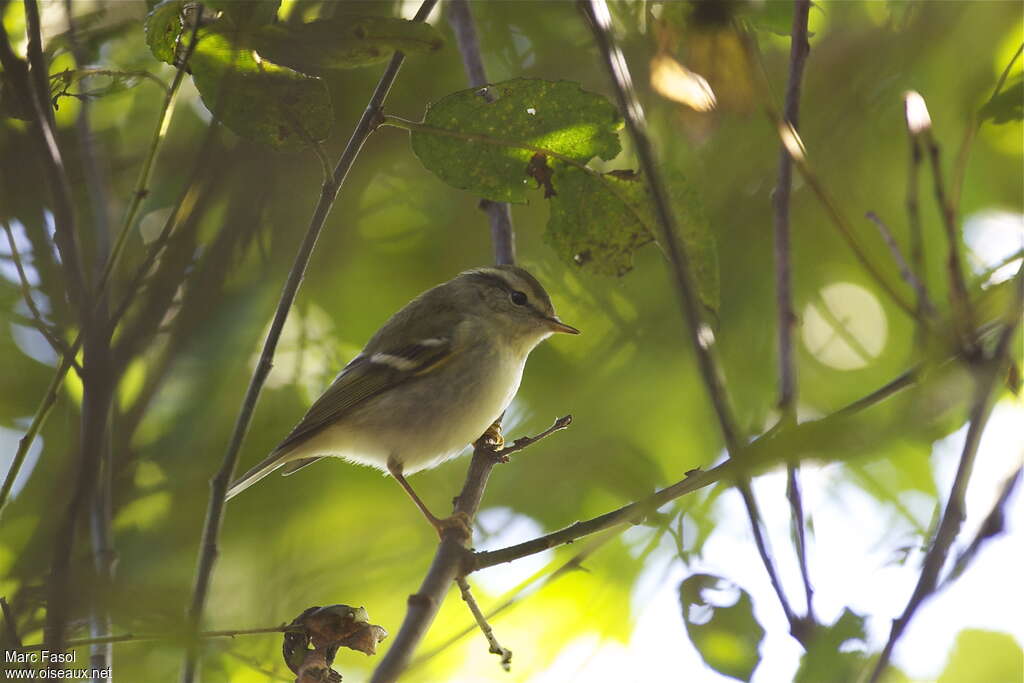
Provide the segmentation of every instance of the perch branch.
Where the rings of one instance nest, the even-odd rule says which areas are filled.
[[[467,573],[466,564],[474,555],[465,545],[467,540],[460,537],[455,529],[450,529],[444,533],[431,565],[417,593],[409,596],[407,612],[402,625],[393,643],[371,676],[370,683],[390,683],[396,680],[409,665],[413,653],[435,617],[453,581]],[[567,416],[556,421],[555,425],[536,437],[517,440],[507,451],[495,450],[482,438],[477,441],[462,490],[455,500],[454,513],[472,521],[477,513],[491,471],[496,464],[505,460],[507,454],[524,448],[565,427],[571,419]]]
[[[476,88],[483,88],[488,82],[480,50],[476,28],[469,0],[452,0],[447,5],[447,19],[453,30],[470,86]],[[512,221],[510,204],[482,198],[478,206],[488,215],[495,263],[499,265],[515,264],[515,237]],[[494,97],[485,91],[484,96],[490,100]]]
[[[703,380],[716,414],[730,458],[740,457],[744,443],[730,407],[721,372],[713,353],[712,345],[702,339],[702,330],[707,327],[702,321],[700,304],[689,260],[679,241],[670,201],[659,172],[651,142],[647,135],[643,111],[636,96],[627,64],[612,35],[610,14],[605,0],[589,0],[580,4],[611,79],[619,106],[634,144],[641,169],[650,189],[665,251],[669,260],[683,319]],[[782,587],[761,530],[760,516],[748,481],[741,479],[737,485],[742,494],[751,522],[757,549],[794,634],[798,634],[801,630]]]
[[[927,281],[927,275],[923,233],[918,196],[920,168],[922,161],[922,150],[915,122],[909,107],[915,94],[908,93],[904,95],[905,111],[905,120],[907,124],[909,147],[908,172],[905,202],[910,238],[910,253],[912,271],[923,289],[914,288],[917,293],[916,309],[919,317],[923,318],[926,309],[927,293],[923,283]],[[916,342],[919,347],[923,345],[927,330],[919,318],[916,325]]]
[[[886,668],[897,642],[920,606],[937,590],[940,571],[945,564],[949,551],[960,531],[965,514],[965,496],[981,437],[993,406],[998,378],[1009,356],[1010,347],[1020,321],[1019,312],[1024,301],[1024,263],[1015,277],[1015,294],[1002,331],[991,357],[982,362],[976,376],[975,392],[969,417],[970,423],[958,467],[945,508],[930,547],[925,556],[917,584],[902,614],[893,621],[889,637],[871,673],[870,683],[877,683]]]
[[[485,637],[489,645],[489,652],[499,656],[502,668],[507,672],[511,670],[512,652],[500,645],[491,627],[472,594],[468,581],[464,576],[460,576],[455,578],[463,599],[470,610],[479,628]]]
[[[211,489],[195,576],[193,591],[187,613],[187,619],[192,630],[197,631],[204,610],[218,548],[218,539],[222,521],[227,490],[236,468],[241,445],[249,425],[262,387],[271,369],[273,356],[291,306],[297,293],[318,237],[340,189],[366,140],[379,124],[382,106],[404,60],[404,55],[399,51],[394,54],[378,83],[364,111],[335,167],[333,175],[325,181],[305,235],[285,284],[256,368],[251,379],[221,466],[211,481]],[[198,644],[193,644],[186,650],[181,675],[181,683],[191,683],[195,678],[199,654]],[[438,0],[424,0],[415,16],[414,21],[424,21]]]

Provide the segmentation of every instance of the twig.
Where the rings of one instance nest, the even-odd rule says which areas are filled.
[[[871,683],[877,682],[887,666],[895,646],[918,609],[937,589],[939,576],[949,551],[959,532],[965,515],[965,496],[981,437],[993,406],[997,381],[1008,358],[1009,348],[1020,322],[1019,312],[1024,300],[1024,263],[1016,275],[1015,294],[1002,331],[992,356],[984,361],[977,374],[974,398],[969,418],[970,422],[958,467],[944,511],[931,545],[925,556],[918,582],[902,614],[893,621],[889,637],[875,665],[870,678]]]
[[[978,551],[985,543],[1005,530],[1005,513],[1007,504],[1010,498],[1021,483],[1024,466],[1018,466],[1014,472],[1004,481],[997,498],[968,547],[957,557],[954,566],[943,580],[939,588],[944,588],[961,576],[977,555]]]
[[[22,645],[20,637],[17,631],[16,622],[9,605],[5,597],[0,597],[0,610],[2,610],[5,626],[5,645],[10,645],[18,649],[22,649]]]
[[[795,364],[793,338],[797,321],[792,298],[792,274],[790,240],[790,203],[792,179],[792,162],[784,146],[780,149],[778,183],[773,197],[774,211],[774,242],[779,380],[779,405],[783,423],[795,423],[798,392],[797,372]],[[794,129],[798,129],[800,97],[803,73],[809,51],[807,28],[811,0],[796,0],[791,33],[790,67],[784,106],[784,118]],[[798,465],[791,463],[787,465],[787,498],[790,504],[792,525],[797,556],[804,588],[807,618],[813,620],[813,593],[807,565],[805,525]]]
[[[498,455],[505,459],[511,454],[521,450],[537,442],[558,431],[565,429],[570,426],[573,420],[572,415],[566,415],[555,420],[551,427],[536,435],[531,437],[528,436],[517,439],[509,446],[507,446],[498,451]]]
[[[936,310],[923,283],[911,268],[904,257],[890,229],[875,212],[869,211],[865,216],[875,224],[888,247],[892,256],[898,267],[902,278],[913,288],[917,296],[919,312],[925,315],[934,316]]]
[[[949,297],[961,343],[966,351],[975,350],[974,332],[975,328],[973,312],[966,286],[966,282],[960,250],[961,238],[956,223],[955,209],[945,193],[940,157],[941,153],[940,148],[930,127],[921,132],[928,152],[933,179],[933,187],[936,200],[939,207],[947,240],[947,267],[949,279]]]
[[[605,0],[588,0],[580,4],[611,78],[619,105],[635,147],[641,169],[650,189],[665,251],[669,260],[682,314],[704,383],[717,417],[730,458],[741,456],[743,441],[730,408],[720,369],[713,355],[711,345],[702,340],[701,332],[703,325],[699,300],[688,258],[680,244],[671,205],[656,163],[652,146],[646,132],[643,111],[636,96],[627,64],[611,33],[611,17]],[[760,518],[749,482],[741,479],[737,485],[741,492],[752,524],[757,549],[794,634],[802,632],[784,593],[768,549],[761,533]]]
[[[64,644],[64,648],[70,648],[100,644],[117,644],[131,642],[173,641],[182,639],[180,634],[133,634],[129,633],[95,638],[73,639],[67,640]],[[196,637],[203,639],[234,638],[240,636],[287,632],[292,631],[301,631],[302,627],[293,627],[286,625],[256,628],[250,629],[206,631],[198,633]],[[39,651],[53,648],[52,644],[45,642],[23,646],[19,649],[25,651]]]
[[[950,198],[954,211],[958,211],[969,157],[973,142],[981,124],[976,113],[972,113],[969,121],[958,153],[951,183]],[[1024,43],[1022,43],[1007,64],[996,83],[988,103],[998,96],[1014,65],[1024,52]]]
[[[453,30],[470,86],[480,88],[486,85],[488,81],[480,50],[475,24],[468,0],[452,0],[447,5],[447,19]],[[515,236],[512,224],[510,204],[484,199],[480,201],[479,207],[488,214],[495,261],[498,265],[515,263]],[[494,98],[489,92],[484,92],[485,97]]]
[[[305,235],[287,279],[257,365],[248,387],[227,449],[220,467],[211,482],[211,491],[203,531],[192,596],[187,613],[188,624],[196,632],[204,610],[218,548],[218,540],[225,504],[227,488],[233,476],[242,442],[251,420],[261,389],[271,369],[273,356],[291,306],[297,293],[317,239],[339,191],[364,143],[380,122],[382,106],[404,60],[404,55],[400,51],[395,53],[380,79],[334,170],[333,176],[325,181]],[[186,650],[181,677],[182,683],[192,683],[195,677],[199,653],[197,643]],[[424,0],[413,21],[424,21],[438,0]]]
[[[492,628],[483,614],[471,592],[470,586],[466,577],[456,577],[456,582],[460,589],[461,595],[472,613],[477,624],[489,644],[489,652],[497,655],[501,658],[500,662],[503,669],[507,672],[511,670],[512,652],[500,645],[495,636]]]
[[[393,643],[373,673],[369,683],[390,683],[396,680],[408,666],[413,653],[435,617],[453,581],[469,573],[467,564],[475,557],[465,544],[468,540],[460,537],[454,529],[445,531],[431,565],[417,593],[409,596],[407,613]],[[508,454],[504,451],[494,450],[482,437],[475,445],[473,454],[461,492],[455,499],[454,515],[463,517],[470,522],[475,518],[491,471],[495,465],[505,460]],[[568,425],[562,417],[549,429],[525,443],[523,439],[517,440],[507,452],[515,452]]]
[[[7,221],[3,221],[2,225],[6,234],[12,260],[15,266],[18,276],[23,299],[30,312],[32,324],[44,337],[55,352],[60,355],[67,354],[68,346],[46,322],[36,304],[32,295],[31,288],[11,229]],[[78,368],[80,375],[82,368]]]
[[[49,99],[48,71],[42,48],[39,10],[37,0],[24,0],[27,39],[27,55],[30,66],[27,81],[37,143],[40,147],[47,183],[53,196],[54,238],[61,255],[62,265],[67,274],[67,294],[84,326],[89,300],[79,248],[73,199],[62,156],[56,140],[55,122]],[[1,30],[3,46],[0,50],[5,71],[17,70],[17,65],[9,62],[17,59],[10,50],[6,31]]]

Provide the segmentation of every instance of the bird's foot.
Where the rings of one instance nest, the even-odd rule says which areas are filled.
[[[501,426],[500,422],[496,421],[485,431],[481,438],[485,444],[495,451],[500,451],[504,446],[505,441],[501,431]]]
[[[437,532],[439,537],[443,539],[448,531],[453,531],[460,541],[469,541],[472,537],[471,525],[472,521],[467,513],[459,511],[446,518],[439,518],[431,516],[430,522]]]

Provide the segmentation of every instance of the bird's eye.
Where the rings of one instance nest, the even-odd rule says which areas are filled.
[[[527,304],[528,298],[526,294],[517,290],[515,290],[510,293],[510,299],[514,304],[522,306]]]

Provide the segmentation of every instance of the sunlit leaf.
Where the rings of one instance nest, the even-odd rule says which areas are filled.
[[[765,633],[753,614],[752,600],[748,592],[719,577],[708,574],[693,574],[680,584],[679,591],[683,618],[691,641],[707,665],[719,673],[748,682],[760,660],[758,649]],[[737,598],[728,604],[722,604],[729,601],[712,593],[724,590],[737,593]]]
[[[243,137],[279,148],[294,148],[327,138],[334,117],[328,93],[322,81],[257,58],[252,51],[236,48],[230,36],[230,28],[216,24],[201,30],[198,44],[190,62],[195,83],[206,107],[236,133]]]
[[[145,30],[146,42],[154,56],[158,59],[169,64],[174,64],[175,58],[175,47],[182,30],[181,14],[184,4],[183,0],[166,0],[153,7],[146,17],[144,26]]]
[[[253,36],[253,45],[263,57],[305,73],[319,75],[332,70],[360,67],[386,61],[397,50],[407,53],[426,53],[438,51],[445,44],[441,34],[430,24],[391,17],[346,15],[342,18],[318,20],[310,23],[295,25],[284,24],[264,26]]]
[[[959,683],[963,681],[1001,681],[1012,682],[1024,679],[1024,654],[1021,647],[1011,634],[975,629],[964,629],[959,633],[945,669],[938,679],[938,683]]]
[[[491,102],[480,89],[469,89],[456,92],[431,105],[426,112],[424,124],[445,133],[416,130],[411,137],[413,150],[425,166],[449,184],[496,201],[524,202],[530,183],[529,164],[538,150],[550,156],[558,154],[582,165],[596,156],[607,160],[617,155],[620,149],[618,133],[623,123],[615,107],[604,97],[582,90],[578,84],[563,81],[555,82],[536,79],[516,79],[488,86],[487,93],[497,98]]]

